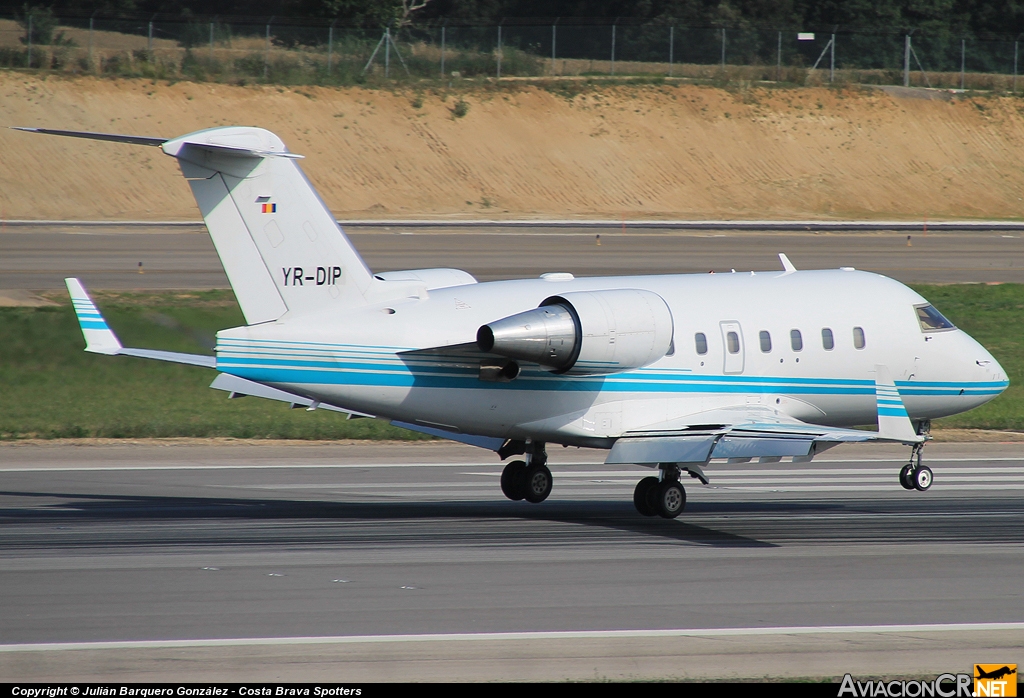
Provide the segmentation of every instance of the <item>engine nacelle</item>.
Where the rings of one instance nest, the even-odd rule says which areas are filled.
[[[615,373],[644,367],[664,357],[672,347],[673,319],[668,304],[656,293],[637,289],[571,292],[547,298],[538,308],[495,321],[478,329],[477,346],[483,351],[520,361],[535,362],[559,374],[596,375]]]

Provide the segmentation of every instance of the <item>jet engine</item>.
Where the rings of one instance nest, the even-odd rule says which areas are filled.
[[[584,375],[601,375],[637,369],[655,362],[671,351],[673,334],[673,319],[667,303],[656,293],[636,288],[567,293],[547,298],[538,308],[501,319],[480,327],[477,334],[477,346],[483,351],[519,361],[535,362],[559,374]]]

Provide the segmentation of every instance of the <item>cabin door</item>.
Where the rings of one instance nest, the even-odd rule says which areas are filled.
[[[724,350],[724,358],[723,373],[728,374],[741,374],[744,369],[744,350],[743,335],[739,323],[735,321],[722,321],[720,324]]]

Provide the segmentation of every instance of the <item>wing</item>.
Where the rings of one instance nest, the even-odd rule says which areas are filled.
[[[876,397],[879,431],[871,431],[841,428],[810,424],[763,406],[747,405],[702,412],[624,435],[615,442],[605,463],[612,464],[704,463],[713,458],[728,459],[734,462],[745,462],[757,458],[762,462],[778,461],[783,457],[791,457],[798,462],[810,461],[816,454],[841,443],[875,441],[914,444],[922,442],[927,438],[916,433],[886,366],[876,366]]]

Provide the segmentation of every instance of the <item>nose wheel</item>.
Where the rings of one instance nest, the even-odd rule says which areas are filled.
[[[899,475],[899,482],[904,489],[911,490],[926,491],[931,487],[933,480],[933,474],[930,468],[921,463],[922,446],[919,444],[914,446],[910,462],[901,469]]]

